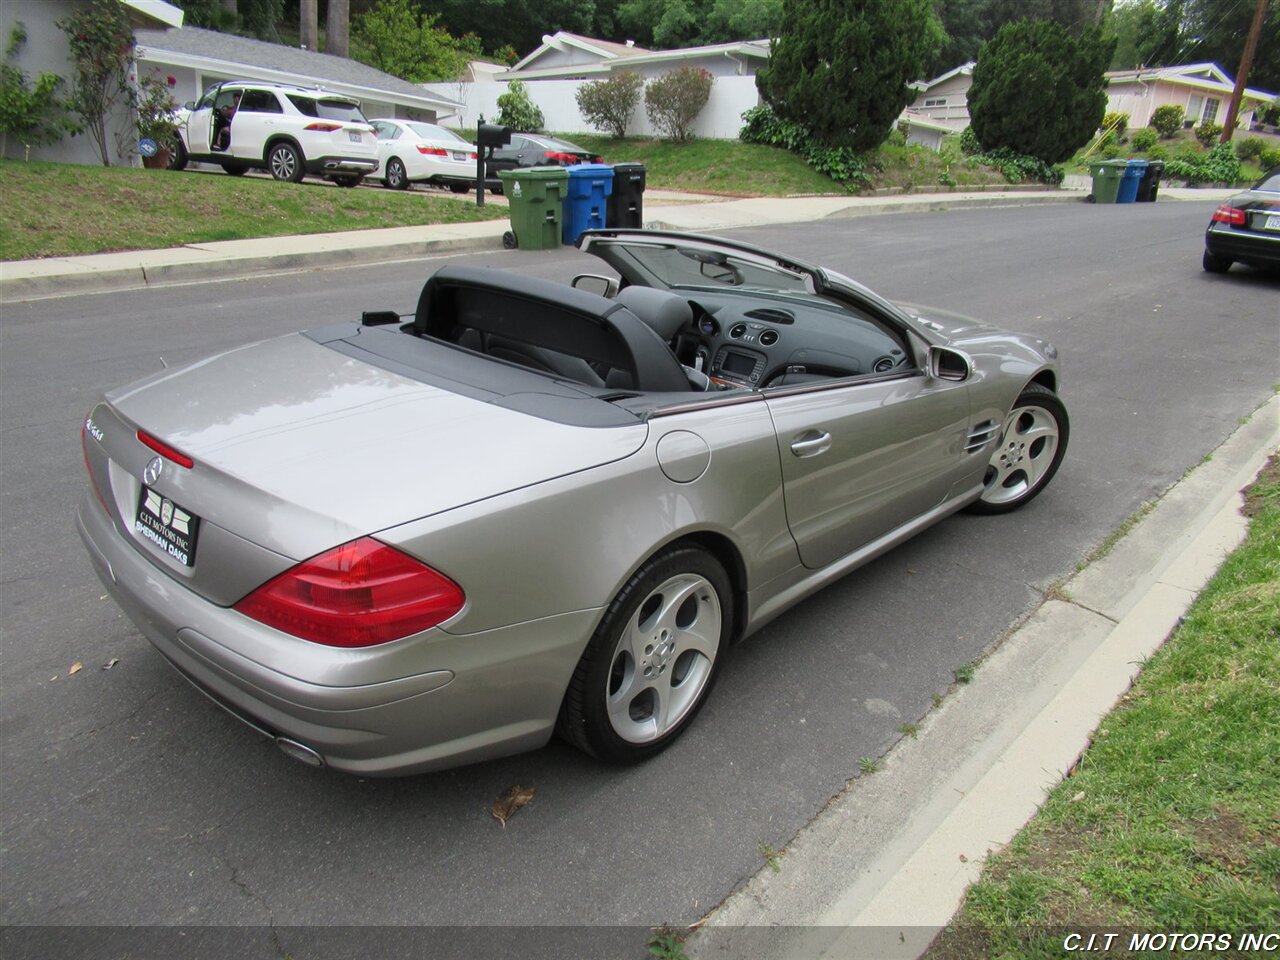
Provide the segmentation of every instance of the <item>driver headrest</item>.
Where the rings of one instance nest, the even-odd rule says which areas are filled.
[[[677,333],[691,325],[693,314],[689,301],[670,292],[653,288],[631,285],[619,291],[615,299],[638,317],[665,341],[670,342]]]

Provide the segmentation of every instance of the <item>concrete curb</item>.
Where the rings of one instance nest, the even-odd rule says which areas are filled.
[[[1128,688],[1144,660],[1160,646],[1245,531],[1240,493],[1280,444],[1280,396],[1273,396],[1204,462],[1163,495],[1154,509],[1107,554],[1067,582],[984,660],[972,680],[927,717],[916,739],[903,739],[889,752],[882,771],[855,780],[788,847],[778,875],[764,869],[715,910],[685,945],[693,958],[916,958],[954,914],[989,853],[1010,841],[1085,749],[1094,728]]]

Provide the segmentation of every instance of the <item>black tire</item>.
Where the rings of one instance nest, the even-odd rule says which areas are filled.
[[[1031,383],[1024,388],[1007,416],[999,443],[990,460],[984,480],[984,490],[979,499],[968,506],[970,512],[981,514],[1001,514],[1020,508],[1040,494],[1048,485],[1058,470],[1068,445],[1070,428],[1066,408],[1054,392],[1038,384]]]
[[[272,145],[267,152],[266,159],[268,169],[275,180],[296,183],[300,182],[305,174],[305,170],[303,158],[298,148],[288,141],[281,141]]]
[[[409,184],[407,173],[401,160],[392,156],[388,161],[385,168],[383,182],[389,189],[404,190],[408,188]]]
[[[1215,254],[1206,249],[1203,254],[1202,261],[1202,266],[1205,271],[1213,273],[1222,274],[1227,273],[1232,265],[1233,261]]]
[[[503,195],[504,191],[503,186],[495,186],[490,188],[490,193],[493,195]]]
[[[721,563],[700,547],[679,543],[656,554],[629,579],[607,610],[577,666],[564,696],[556,731],[570,743],[600,760],[622,764],[643,761],[664,749],[686,730],[707,700],[726,656],[734,626],[734,599],[731,583]],[[634,652],[630,640],[638,637]]]
[[[458,194],[466,194],[470,193],[472,188],[469,184],[457,183],[452,183],[448,185],[451,192]]]
[[[503,235],[503,246],[507,249],[516,249],[518,245],[518,241],[516,235],[511,231],[506,231]]]
[[[341,188],[355,188],[363,181],[363,176],[355,175],[357,176],[341,176],[333,178],[337,186]]]
[[[246,173],[248,168],[243,166],[225,163],[220,165],[226,174],[233,176],[242,176]]]
[[[188,164],[189,158],[187,151],[179,136],[175,136],[167,165],[167,170],[178,171],[184,170]]]

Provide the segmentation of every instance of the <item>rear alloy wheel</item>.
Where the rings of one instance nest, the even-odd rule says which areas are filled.
[[[664,749],[686,729],[707,699],[725,656],[733,625],[733,593],[723,566],[706,551],[691,545],[677,545],[654,556],[633,575],[610,606],[573,675],[560,714],[558,730],[571,743],[599,759],[620,763],[638,762]]]
[[[1215,254],[1206,249],[1202,258],[1202,266],[1205,271],[1218,274],[1227,273],[1232,265],[1233,261]]]
[[[397,158],[390,158],[386,164],[384,182],[388,188],[398,190],[405,190],[409,185],[405,168],[401,160]]]
[[[985,514],[1004,513],[1021,507],[1040,493],[1048,484],[1056,472],[1066,451],[1069,435],[1069,421],[1065,406],[1051,390],[1033,383],[1025,387],[1007,417],[999,442],[988,464],[981,497],[968,508],[973,512]]]
[[[281,142],[272,146],[268,152],[267,159],[268,168],[271,174],[276,180],[296,183],[301,181],[305,172],[301,155],[298,149],[289,142]]]

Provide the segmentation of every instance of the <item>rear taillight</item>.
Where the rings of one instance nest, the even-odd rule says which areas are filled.
[[[604,162],[602,156],[595,156],[592,161],[593,163],[600,164]]]
[[[324,122],[315,122],[306,125],[304,129],[309,131],[324,132],[333,132],[342,129],[342,124]]]
[[[195,465],[193,459],[153,436],[139,429],[136,434],[138,440],[146,446],[167,459],[185,468],[190,469]]]
[[[417,149],[420,154],[436,156],[448,156],[448,151],[442,148],[435,148],[422,145],[418,145]]]
[[[1216,209],[1213,215],[1212,220],[1216,222],[1243,226],[1246,222],[1246,214],[1244,210],[1227,204],[1222,204]]]
[[[235,605],[236,611],[276,629],[309,641],[336,647],[363,647],[393,641],[435,626],[458,613],[466,600],[462,589],[450,579],[399,550],[365,536],[299,564],[258,588]]]
[[[575,165],[579,159],[572,154],[562,152],[548,151],[544,155],[547,162],[565,165]]]

